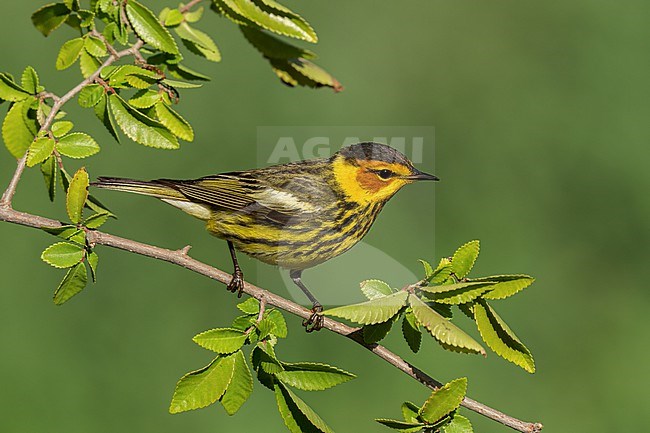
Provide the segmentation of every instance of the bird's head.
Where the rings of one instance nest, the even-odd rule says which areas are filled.
[[[372,142],[364,142],[345,147],[331,157],[331,161],[336,182],[349,199],[361,204],[367,204],[386,201],[404,186],[419,180],[439,180],[436,176],[424,173],[416,169],[407,157],[395,149],[384,144]]]

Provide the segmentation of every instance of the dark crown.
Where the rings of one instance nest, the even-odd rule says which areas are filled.
[[[352,162],[355,160],[380,161],[390,163],[399,163],[410,167],[412,164],[405,155],[393,148],[385,144],[373,142],[361,142],[341,149],[337,154],[344,157]]]

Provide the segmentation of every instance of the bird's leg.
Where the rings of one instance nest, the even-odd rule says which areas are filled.
[[[226,289],[234,293],[237,292],[240,299],[243,293],[244,285],[244,276],[242,271],[238,263],[235,250],[233,245],[231,241],[227,241],[233,263],[234,269],[231,280]]]
[[[303,325],[308,333],[322,329],[324,320],[322,315],[323,307],[310,291],[306,287],[301,280],[302,270],[290,270],[290,276],[294,283],[302,290],[312,303],[311,316],[303,321]]]

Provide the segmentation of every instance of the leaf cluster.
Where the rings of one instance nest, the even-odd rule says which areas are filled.
[[[411,402],[404,402],[401,407],[404,420],[399,420],[380,418],[375,420],[380,424],[403,433],[414,433],[419,431],[449,433],[472,433],[473,429],[468,419],[458,414],[457,412],[465,396],[467,388],[467,378],[458,378],[433,391],[421,407]]]
[[[260,313],[260,305],[257,300],[251,298],[237,306],[243,315],[235,318],[230,327],[212,329],[194,336],[193,341],[202,347],[217,354],[207,366],[184,375],[177,384],[170,407],[171,414],[205,407],[219,401],[229,415],[234,415],[248,399],[253,391],[253,372],[262,385],[274,392],[280,414],[288,429],[293,433],[320,431],[324,433],[333,432],[327,425],[291,388],[306,391],[321,391],[346,382],[354,378],[353,374],[327,364],[307,362],[283,362],[277,357],[275,348],[279,340],[287,337],[287,325],[281,312],[275,309],[266,309]],[[248,357],[243,353],[246,346],[251,349]]]
[[[196,55],[214,63],[221,61],[221,53],[212,37],[198,28],[204,13],[204,7],[190,8],[181,3],[177,8],[165,8],[157,15],[138,0],[92,0],[88,1],[71,0],[44,5],[32,14],[32,23],[46,37],[65,24],[76,35],[63,43],[56,56],[55,65],[59,71],[77,65],[85,81],[76,95],[79,106],[91,110],[113,138],[120,143],[121,134],[142,145],[160,149],[179,149],[179,140],[191,142],[195,136],[192,126],[174,107],[180,100],[180,90],[197,88],[211,77],[185,66],[185,55]],[[8,111],[2,122],[2,138],[7,149],[17,160],[27,154],[27,167],[40,165],[50,197],[54,198],[56,180],[53,167],[64,165],[64,158],[81,159],[95,155],[101,150],[97,140],[87,133],[75,131],[73,122],[63,119],[67,114],[60,109],[69,97],[59,98],[42,85],[35,69],[28,65],[18,81],[8,73],[0,73],[0,103],[8,100]],[[271,33],[312,43],[317,42],[317,34],[304,18],[284,6],[269,0],[224,0],[211,2],[211,10],[238,25],[246,38],[270,63],[272,67],[285,84],[318,87],[325,86],[340,90],[339,82],[312,62],[315,53],[291,45]],[[133,56],[131,64],[122,60]]]
[[[390,331],[393,325],[401,319],[402,334],[412,352],[418,352],[421,345],[423,327],[444,349],[456,352],[486,355],[485,349],[467,333],[452,322],[455,308],[469,316],[476,324],[483,341],[498,355],[531,373],[535,370],[534,360],[530,352],[487,301],[506,299],[532,284],[534,279],[527,275],[500,275],[477,278],[468,278],[479,254],[479,241],[472,241],[463,245],[450,258],[443,258],[435,269],[427,261],[422,261],[425,275],[421,281],[399,290],[391,288],[387,283],[377,280],[368,280],[361,283],[361,291],[369,300],[365,302],[326,310],[323,314],[343,318],[362,325],[364,341],[369,344],[380,342]]]
[[[99,257],[92,246],[87,241],[87,231],[101,227],[112,214],[88,195],[89,177],[85,168],[81,168],[71,178],[63,168],[60,171],[66,193],[66,211],[71,223],[55,228],[43,228],[43,230],[63,240],[47,247],[41,254],[41,259],[51,266],[60,269],[67,269],[65,276],[58,286],[54,293],[54,301],[55,305],[61,305],[83,290],[87,284],[89,271],[93,282],[95,282]],[[93,212],[90,216],[84,218],[83,214],[85,207]]]

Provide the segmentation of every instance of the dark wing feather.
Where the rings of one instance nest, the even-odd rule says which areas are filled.
[[[254,193],[266,187],[262,182],[256,180],[255,182],[245,181],[235,173],[207,177],[194,180],[181,181],[177,180],[161,179],[158,182],[172,186],[191,201],[210,205],[217,208],[238,211],[242,210],[250,206],[255,204],[256,200],[253,196]]]
[[[302,173],[292,173],[288,178],[286,172],[276,178],[278,172],[267,172],[263,169],[253,172],[235,172],[205,177],[194,180],[182,181],[162,179],[157,182],[173,187],[191,201],[209,205],[217,209],[229,210],[251,214],[256,214],[277,223],[286,224],[290,221],[312,216],[320,208],[313,203],[315,199],[323,200],[331,192],[327,184],[317,177],[307,176]]]

